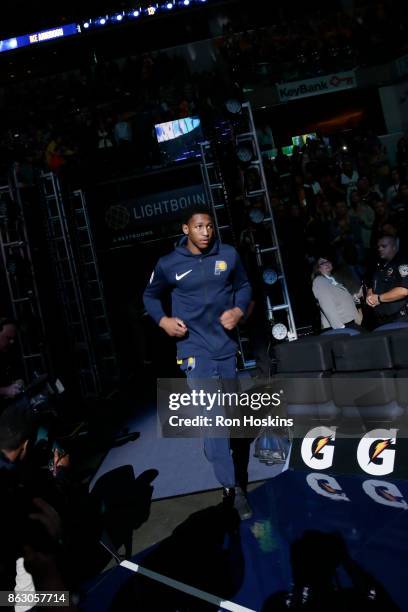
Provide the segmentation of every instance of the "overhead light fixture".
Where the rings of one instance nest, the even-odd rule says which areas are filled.
[[[101,25],[105,25],[106,23],[106,18],[102,18],[99,20],[99,24]]]
[[[170,10],[173,8],[173,5],[170,1],[169,3],[167,3],[166,7],[169,11]]]
[[[271,268],[265,268],[262,275],[264,282],[268,285],[272,285],[277,281],[278,277],[278,276],[275,270]]]
[[[242,105],[240,101],[237,99],[233,98],[226,100],[225,105],[226,109],[232,114],[236,114],[240,113],[242,109]]]
[[[272,336],[277,340],[282,340],[286,338],[288,331],[286,326],[282,323],[277,323],[273,325],[272,330]]]
[[[249,210],[249,217],[252,222],[256,224],[259,224],[263,222],[265,216],[263,210],[259,208],[253,207]]]
[[[87,29],[89,28],[90,24],[89,22],[85,22],[83,25],[84,28]]]
[[[238,160],[245,164],[248,164],[252,161],[253,157],[253,152],[251,148],[247,145],[246,144],[242,144],[237,147],[236,153]]]
[[[132,16],[134,17],[138,17],[140,14],[139,10],[135,10],[132,12]]]
[[[123,15],[121,14],[117,14],[116,16],[116,20],[119,21],[121,21],[123,19]]]

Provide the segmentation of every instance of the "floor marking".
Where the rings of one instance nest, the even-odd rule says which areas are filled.
[[[234,612],[257,612],[254,610],[221,598],[179,581],[160,574],[154,571],[144,568],[137,564],[127,560],[124,560],[120,565],[120,566],[162,583],[175,589],[204,600],[217,606],[220,608]]]

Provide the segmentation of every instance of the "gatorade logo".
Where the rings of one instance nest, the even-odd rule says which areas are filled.
[[[390,474],[394,471],[395,457],[395,451],[397,429],[374,429],[364,435],[358,443],[356,460],[359,466],[365,473],[375,476],[382,476]],[[335,456],[336,427],[328,427],[322,426],[311,429],[302,441],[301,450],[302,461],[309,467],[316,470],[323,470],[332,467]]]
[[[314,469],[325,469],[331,467],[333,463],[334,449],[334,444],[336,433],[336,427],[328,428],[330,427],[321,426],[310,430],[302,442],[301,451],[302,459],[307,466]]]

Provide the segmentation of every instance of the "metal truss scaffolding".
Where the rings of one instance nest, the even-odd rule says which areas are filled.
[[[230,241],[234,244],[237,244],[232,223],[231,212],[228,203],[228,194],[220,165],[218,159],[216,148],[212,142],[205,142],[201,144],[201,163],[202,173],[207,199],[212,210],[217,238],[224,241]],[[256,362],[251,356],[248,338],[245,331],[245,326],[241,327],[237,329],[237,337],[243,370],[251,369],[256,366]]]
[[[241,105],[240,112],[230,118],[230,128],[233,151],[231,155],[235,158],[233,162],[239,170],[241,178],[242,197],[248,212],[255,211],[256,215],[249,214],[250,222],[253,228],[247,228],[250,248],[255,257],[256,265],[262,278],[269,280],[269,285],[265,283],[264,299],[266,316],[274,336],[277,329],[274,325],[279,324],[280,338],[291,341],[297,339],[297,333],[285,275],[265,173],[262,156],[260,150],[252,111],[249,101]],[[237,244],[232,222],[231,209],[228,199],[228,193],[222,169],[218,160],[216,142],[209,141],[201,144],[201,162],[203,179],[207,198],[213,212],[218,238],[229,239],[233,244]],[[250,339],[246,338],[245,325],[239,332],[240,350],[244,369],[253,368],[256,364],[251,355]]]
[[[96,397],[111,387],[118,376],[117,362],[108,320],[102,285],[97,262],[95,249],[83,192],[79,190],[69,193],[62,193],[60,182],[53,173],[42,173],[41,178],[41,186],[47,222],[48,238],[67,330],[72,343],[73,354],[79,378],[81,393],[84,398]]]
[[[45,339],[44,322],[41,308],[32,258],[32,254],[28,237],[23,205],[14,170],[10,174],[8,184],[0,187],[0,246],[6,284],[8,291],[8,302],[13,316],[19,324],[18,338],[22,364],[24,368],[24,373],[27,383],[37,376],[50,370],[50,364],[47,353]]]
[[[258,141],[251,107],[249,102],[244,102],[242,106],[239,123],[234,135],[237,155],[242,158],[243,187],[244,197],[249,208],[249,218],[251,218],[251,210],[255,213],[253,226],[262,225],[262,241],[257,241],[257,232],[249,232],[257,264],[263,277],[268,281],[268,272],[270,281],[274,279],[272,292],[265,291],[265,302],[268,320],[272,326],[278,323],[284,324],[287,331],[286,339],[290,341],[297,339],[297,333],[276,229],[265,173],[262,157]]]

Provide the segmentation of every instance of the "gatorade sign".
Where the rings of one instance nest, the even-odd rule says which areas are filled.
[[[397,449],[397,429],[374,429],[368,432],[359,439],[336,439],[336,427],[319,426],[310,430],[301,441],[300,450],[301,460],[306,467],[316,470],[338,469],[342,471],[360,471],[375,476],[385,476],[394,472]]]

